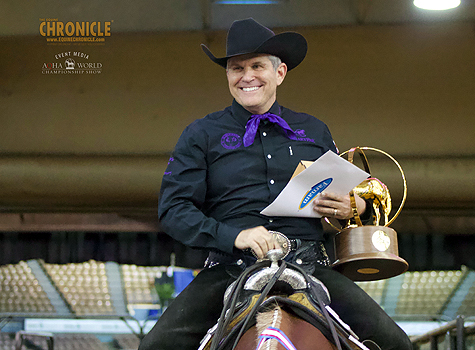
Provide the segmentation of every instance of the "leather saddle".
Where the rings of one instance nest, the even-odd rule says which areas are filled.
[[[228,288],[224,297],[224,307],[220,318],[215,326],[211,328],[203,339],[198,350],[233,350],[242,335],[256,324],[255,314],[271,309],[277,304],[284,310],[309,323],[321,331],[323,335],[339,349],[354,350],[369,349],[359,341],[357,336],[338,316],[330,307],[330,295],[323,283],[314,277],[305,273],[300,267],[283,261],[274,259],[258,262],[244,271]]]

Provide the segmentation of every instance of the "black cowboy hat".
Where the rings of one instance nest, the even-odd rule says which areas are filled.
[[[289,32],[281,33],[276,35],[273,31],[255,21],[253,18],[234,21],[228,32],[226,48],[226,57],[218,58],[214,56],[208,48],[203,43],[201,46],[206,55],[214,62],[226,68],[228,58],[235,56],[252,53],[260,53],[273,55],[279,57],[287,66],[289,71],[294,68],[304,60],[307,50],[307,43],[305,38],[300,34],[293,32]]]

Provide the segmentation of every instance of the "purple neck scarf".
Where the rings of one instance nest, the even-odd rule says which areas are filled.
[[[296,140],[297,138],[295,133],[290,127],[284,119],[277,115],[268,112],[264,114],[260,115],[252,115],[246,125],[246,131],[243,138],[243,143],[245,147],[252,145],[260,123],[263,120],[267,120],[273,123],[275,123],[282,127],[285,134],[289,139]]]

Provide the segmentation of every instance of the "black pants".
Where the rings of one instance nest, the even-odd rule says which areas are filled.
[[[171,304],[140,344],[139,350],[167,350],[171,349],[190,350],[198,350],[200,341],[206,333],[217,321],[223,307],[223,296],[227,286],[235,279],[228,274],[229,268],[222,264],[204,270],[187,286]],[[331,269],[317,264],[316,271],[312,274],[324,283],[328,289],[331,297],[331,306],[362,340],[370,339],[374,341],[384,350],[394,349],[403,350],[410,350],[412,346],[409,339],[402,329],[381,309],[379,305],[351,280]]]

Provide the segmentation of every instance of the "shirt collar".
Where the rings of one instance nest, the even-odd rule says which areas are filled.
[[[254,114],[248,111],[243,107],[235,100],[234,99],[231,107],[231,111],[233,116],[238,122],[244,126],[245,126],[250,117]],[[279,104],[275,101],[271,108],[267,111],[276,115],[281,116],[281,108]]]

